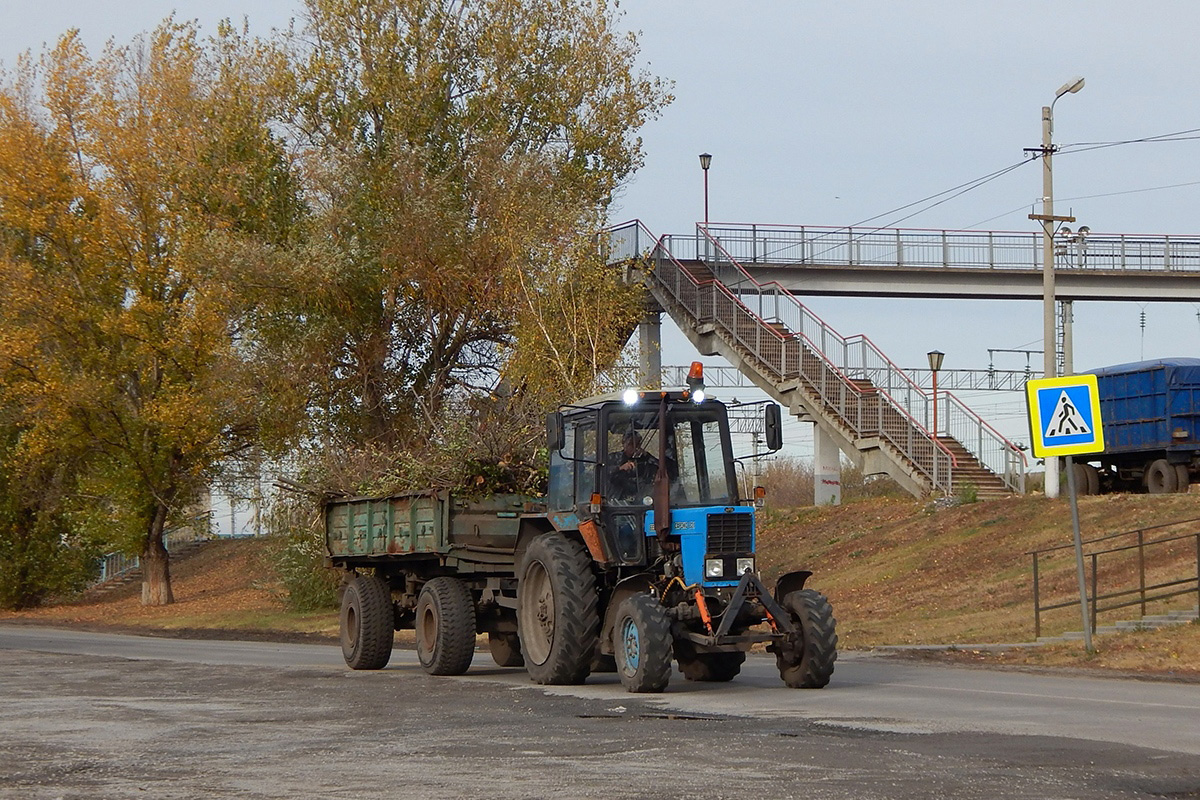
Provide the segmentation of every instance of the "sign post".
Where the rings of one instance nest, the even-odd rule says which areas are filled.
[[[1071,511],[1085,649],[1089,652],[1093,650],[1079,518],[1073,456],[1104,451],[1103,432],[1096,375],[1085,374],[1066,377],[1028,381],[1026,393],[1034,457],[1049,459],[1065,456],[1068,488]]]

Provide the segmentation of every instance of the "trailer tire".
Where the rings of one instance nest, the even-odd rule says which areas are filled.
[[[812,689],[825,687],[831,679],[837,655],[837,643],[836,624],[831,605],[825,596],[811,588],[790,592],[782,598],[781,605],[790,614],[793,624],[799,629],[797,638],[778,647],[777,662],[781,677],[788,687]]]
[[[647,594],[636,594],[625,599],[619,608],[613,632],[613,644],[618,676],[627,691],[635,693],[661,693],[669,682],[672,658],[672,638],[669,620],[657,599]]]
[[[418,596],[414,621],[417,655],[423,669],[430,675],[461,675],[469,669],[474,653],[476,620],[474,602],[467,586],[461,581],[453,577],[441,576],[432,579],[425,583]]]
[[[677,646],[676,652],[680,671],[687,680],[699,682],[729,682],[739,674],[746,657],[743,651],[698,653],[692,648],[686,648],[682,654]],[[685,650],[691,650],[690,656]]]
[[[527,671],[534,682],[545,685],[567,685],[583,683],[588,675],[599,637],[598,600],[591,559],[582,545],[557,533],[547,533],[534,538],[525,552],[518,584],[518,633]]]
[[[1090,464],[1074,463],[1075,479],[1077,494],[1081,496],[1090,495],[1096,495],[1100,494],[1099,474],[1097,469]]]
[[[1176,491],[1180,493],[1188,493],[1189,487],[1191,481],[1189,468],[1187,464],[1177,464],[1175,467],[1177,479]]]
[[[519,637],[514,633],[488,633],[489,649],[493,659],[498,666],[505,667],[523,667],[525,663],[520,647]]]
[[[346,664],[353,670],[371,670],[382,669],[390,659],[394,640],[395,614],[389,586],[383,579],[376,576],[357,575],[345,586],[341,599],[339,619],[341,647]]]
[[[1145,473],[1145,484],[1148,492],[1154,494],[1173,493],[1177,491],[1177,475],[1174,465],[1169,464],[1165,459],[1157,459],[1148,466]]]

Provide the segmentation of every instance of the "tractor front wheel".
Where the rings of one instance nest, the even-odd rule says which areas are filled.
[[[790,592],[782,598],[781,605],[789,614],[797,632],[790,640],[777,646],[777,664],[783,681],[791,688],[822,688],[828,684],[833,673],[837,654],[836,622],[828,599],[816,590],[802,589]]]
[[[661,693],[669,682],[672,657],[672,641],[670,623],[660,603],[649,594],[636,594],[625,599],[619,607],[613,634],[613,643],[617,671],[622,684],[630,693]]]

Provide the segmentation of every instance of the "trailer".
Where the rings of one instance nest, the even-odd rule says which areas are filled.
[[[346,574],[340,610],[341,643],[346,663],[353,669],[380,669],[389,662],[396,629],[414,629],[419,663],[432,675],[465,673],[475,655],[476,635],[486,635],[493,660],[500,666],[521,667],[539,684],[579,684],[594,672],[616,671],[627,691],[660,693],[668,684],[674,662],[687,680],[728,682],[738,674],[750,648],[758,643],[774,654],[782,680],[792,688],[821,688],[830,681],[836,658],[836,622],[828,598],[805,585],[812,572],[801,569],[782,575],[768,591],[755,563],[756,499],[739,497],[726,405],[705,397],[699,364],[684,391],[628,391],[565,405],[548,417],[549,489],[544,498],[509,495],[471,497],[433,490],[379,498],[334,499],[324,507],[328,561]],[[761,403],[769,453],[781,447],[779,406]]]
[[[1082,495],[1117,491],[1139,491],[1153,493],[1185,492],[1200,473],[1200,358],[1171,358],[1117,365],[1096,370],[1105,449],[1102,453],[1075,457],[1077,485]]]

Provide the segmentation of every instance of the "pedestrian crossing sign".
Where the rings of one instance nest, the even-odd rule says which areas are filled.
[[[1026,393],[1034,456],[1040,458],[1101,452],[1104,448],[1097,380],[1095,375],[1087,374],[1027,381]]]

